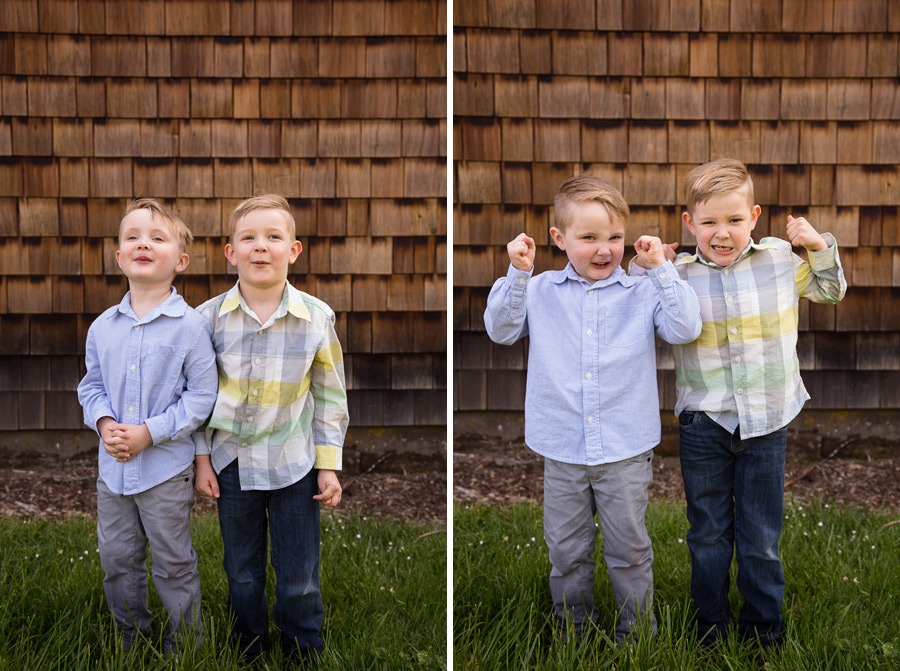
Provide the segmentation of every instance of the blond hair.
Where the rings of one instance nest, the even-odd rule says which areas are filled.
[[[281,211],[284,215],[288,230],[290,240],[294,240],[296,236],[296,224],[287,201],[283,196],[276,194],[264,194],[245,199],[232,212],[229,219],[229,237],[233,238],[236,225],[243,217],[254,211],[266,209]]]
[[[151,217],[161,220],[167,224],[172,234],[178,242],[181,253],[186,251],[187,246],[193,242],[193,236],[190,230],[182,220],[171,210],[164,206],[154,199],[145,197],[133,200],[127,207],[120,222],[119,234],[121,238],[122,229],[121,225],[125,218],[131,213],[138,210],[145,209],[151,213]]]
[[[724,158],[709,162],[691,170],[685,178],[684,188],[687,210],[691,211],[694,206],[705,202],[713,197],[725,195],[746,188],[749,205],[752,207],[755,203],[753,182],[745,165],[739,160]]]
[[[555,225],[560,231],[564,231],[567,225],[573,221],[576,206],[591,202],[598,202],[605,206],[611,220],[619,219],[624,224],[630,213],[629,206],[620,192],[611,184],[587,173],[583,173],[567,179],[561,184],[554,199],[555,215]]]

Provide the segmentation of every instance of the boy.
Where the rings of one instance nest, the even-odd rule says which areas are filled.
[[[699,339],[688,344],[674,346],[681,461],[690,527],[687,538],[692,564],[691,590],[697,612],[698,637],[707,645],[724,637],[731,618],[728,598],[730,565],[735,547],[738,565],[737,586],[744,599],[738,623],[743,634],[771,647],[781,639],[784,575],[777,547],[782,528],[787,424],[799,413],[808,396],[800,377],[797,353],[798,303],[800,296],[816,302],[837,303],[847,290],[833,235],[817,233],[806,219],[788,216],[787,231],[790,242],[767,236],[756,245],[750,237],[762,209],[754,201],[753,184],[744,164],[732,159],[720,159],[693,169],[686,178],[684,224],[697,240],[697,254],[680,254],[675,263],[680,276],[691,284],[699,297],[703,326]],[[808,249],[808,263],[792,252],[791,244]]]
[[[268,525],[276,578],[274,620],[281,633],[280,644],[287,658],[312,660],[324,645],[320,637],[323,613],[319,583],[319,500],[332,507],[339,503],[342,489],[334,471],[341,468],[341,452],[348,421],[342,352],[334,328],[335,314],[325,303],[294,288],[287,280],[288,269],[302,251],[287,201],[279,195],[262,195],[242,201],[229,217],[231,236],[224,253],[239,274],[234,288],[197,308],[211,325],[219,370],[220,389],[208,428],[194,435],[197,446],[197,489],[201,494],[217,497],[229,589],[228,606],[233,619],[232,636],[248,658],[257,658],[268,649],[268,614],[265,592]]]
[[[193,504],[193,432],[207,419],[215,401],[217,386],[215,359],[209,326],[177,293],[171,282],[190,263],[185,249],[193,235],[175,214],[148,197],[130,203],[120,224],[116,261],[128,280],[129,290],[119,305],[109,308],[90,325],[86,343],[86,374],[77,389],[86,424],[100,435],[98,491],[98,537],[104,592],[126,649],[130,649],[140,636],[150,636],[146,556],[148,540],[152,553],[152,579],[170,619],[164,647],[171,653],[178,648],[182,624],[202,638],[200,611],[200,580],[190,534],[190,510]]]
[[[629,207],[616,188],[586,173],[563,182],[555,198],[555,226],[550,229],[551,238],[570,260],[565,270],[545,272],[532,279],[535,242],[523,233],[507,245],[511,263],[507,276],[493,284],[484,319],[490,338],[499,344],[510,344],[530,334],[525,410],[525,443],[544,458],[544,531],[551,563],[550,588],[560,628],[569,618],[576,633],[584,632],[596,616],[593,603],[595,527],[593,514],[598,513],[605,544],[604,554],[620,614],[615,637],[621,643],[645,613],[656,630],[652,609],[652,548],[644,520],[652,474],[652,450],[660,438],[654,334],[670,342],[689,342],[697,337],[700,327],[698,302],[688,284],[679,279],[658,238],[643,236],[635,244],[636,252],[650,268],[650,280],[631,278],[620,269]]]

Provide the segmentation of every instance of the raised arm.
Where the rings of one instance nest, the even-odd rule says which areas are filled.
[[[510,345],[528,334],[527,319],[525,302],[527,285],[532,276],[536,248],[533,240],[523,232],[506,246],[510,260],[510,266],[506,277],[500,278],[495,282],[489,295],[484,316],[485,325],[489,337],[499,344]]]

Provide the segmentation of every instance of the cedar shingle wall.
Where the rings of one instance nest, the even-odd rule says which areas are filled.
[[[244,196],[275,191],[290,199],[304,250],[290,276],[295,285],[327,301],[338,314],[338,331],[345,350],[352,422],[354,426],[444,425],[446,410],[446,4],[441,0],[177,1],[5,0],[0,9],[0,430],[77,429],[83,426],[74,390],[82,374],[85,331],[97,313],[120,300],[127,286],[114,261],[118,223],[128,200],[138,195],[155,196],[174,208],[195,233],[190,266],[176,284],[192,306],[231,287],[235,278],[223,255],[228,214]]]
[[[720,157],[732,156],[749,164],[763,212],[754,234],[785,236],[786,214],[805,215],[818,230],[835,233],[850,287],[846,299],[834,307],[801,302],[799,352],[803,377],[812,396],[806,408],[851,409],[900,408],[900,52],[900,4],[886,0],[759,0],[755,2],[712,0],[460,0],[454,3],[454,256],[455,408],[459,410],[521,410],[524,400],[526,345],[521,342],[510,348],[492,344],[485,335],[482,317],[490,284],[509,267],[505,244],[523,230],[538,241],[537,271],[565,266],[565,256],[549,245],[554,190],[565,177],[588,169],[619,187],[632,207],[628,246],[641,234],[653,234],[691,250],[695,242],[680,222],[683,177],[695,165]],[[674,370],[667,348],[660,348],[661,409],[674,407]]]

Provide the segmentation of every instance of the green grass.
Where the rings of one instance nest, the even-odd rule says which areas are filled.
[[[199,556],[206,641],[199,649],[190,646],[178,659],[166,658],[162,651],[165,611],[151,586],[150,606],[155,618],[152,642],[126,654],[116,642],[115,629],[104,599],[94,520],[80,517],[57,523],[10,517],[0,520],[0,671],[205,669],[226,671],[247,668],[229,643],[226,607],[227,584],[222,565],[222,544],[215,516],[205,515],[193,520],[193,541]],[[325,614],[324,636],[326,647],[317,667],[322,670],[373,669],[446,669],[446,535],[443,529],[360,517],[344,518],[322,515],[321,579]],[[282,660],[274,624],[269,635],[274,647],[258,669],[289,668]],[[274,577],[270,566],[269,581],[270,609],[274,599]]]
[[[685,540],[687,525],[683,504],[654,502],[648,512],[647,525],[654,545],[655,611],[659,627],[656,638],[643,631],[631,645],[617,650],[614,643],[615,603],[602,558],[602,540],[598,539],[595,603],[601,610],[596,629],[579,640],[555,638],[548,579],[550,568],[543,539],[541,507],[529,503],[498,507],[457,504],[454,515],[454,667],[468,671],[495,669],[596,669],[680,671],[726,669],[732,671],[757,669],[758,647],[735,636],[708,651],[699,647],[692,632],[689,553]],[[796,503],[787,507],[781,550],[786,576],[784,643],[777,652],[767,658],[767,669],[793,671],[883,670],[900,668],[900,525],[883,526],[899,516],[882,513],[864,513],[854,509]],[[732,585],[732,610],[737,613],[741,599]]]

